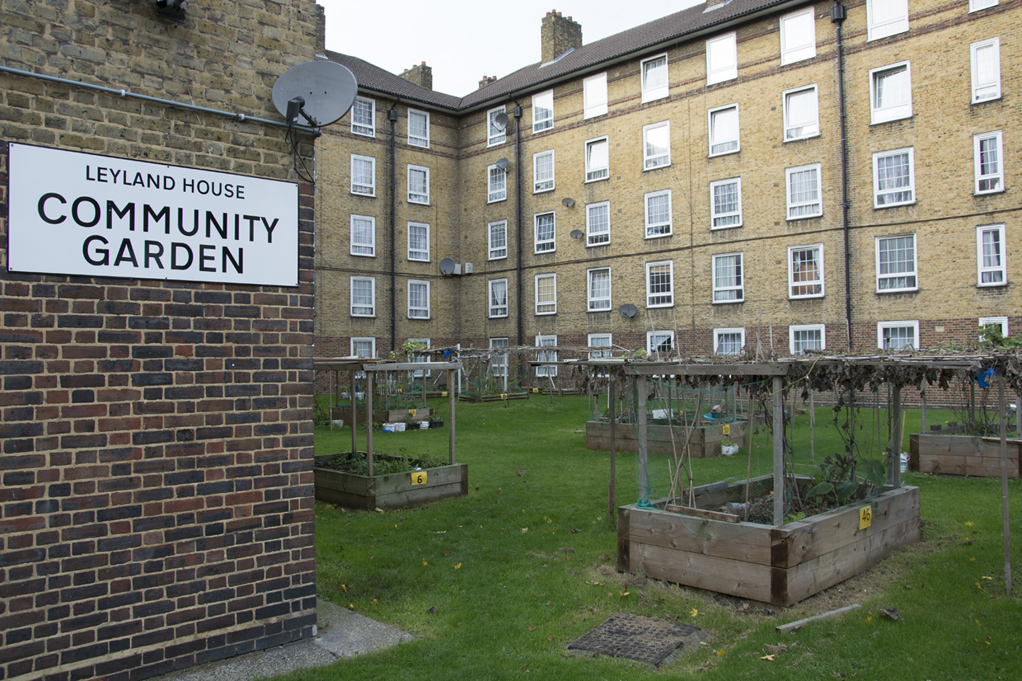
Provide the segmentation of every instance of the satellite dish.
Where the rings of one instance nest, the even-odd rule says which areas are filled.
[[[637,308],[634,304],[625,304],[619,307],[619,312],[622,316],[627,318],[631,318],[635,316],[637,312]]]
[[[314,61],[299,64],[290,68],[278,77],[272,89],[272,98],[275,109],[291,123],[299,123],[301,118],[308,125],[315,127],[328,125],[337,121],[349,111],[356,97],[358,86],[354,75],[345,66],[329,61]]]
[[[507,114],[502,112],[496,115],[493,120],[494,125],[497,129],[501,131],[505,130],[509,120]]]
[[[575,203],[574,199],[570,198],[564,198],[562,201],[562,205],[566,206],[565,207],[569,208],[574,207]]]
[[[439,264],[440,271],[444,275],[450,275],[454,272],[456,263],[452,258],[446,257],[441,260]]]
[[[579,239],[583,237],[585,233],[581,230],[577,229],[570,231],[570,237],[574,239]]]
[[[495,164],[501,171],[506,170],[509,162],[507,158],[500,158]]]

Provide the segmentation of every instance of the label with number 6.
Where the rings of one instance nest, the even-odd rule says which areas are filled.
[[[413,471],[411,474],[411,485],[422,485],[427,483],[427,471]]]

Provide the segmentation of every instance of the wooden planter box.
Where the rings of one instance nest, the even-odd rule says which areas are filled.
[[[468,491],[467,463],[425,469],[426,483],[413,485],[413,473],[408,472],[368,477],[320,467],[314,468],[315,496],[317,500],[346,507],[372,510],[378,508],[395,508],[425,504],[441,499],[465,495]],[[329,460],[334,455],[316,456],[316,460]]]
[[[920,539],[920,499],[918,487],[903,487],[887,491],[878,497],[777,528],[756,523],[723,521],[667,512],[661,508],[645,509],[632,505],[618,508],[618,570],[628,572],[643,570],[647,576],[675,583],[787,607],[841,582],[875,564],[899,548]],[[745,483],[719,484],[697,488],[697,493],[713,487],[715,500],[744,501]],[[870,527],[859,530],[860,508],[870,505],[873,516]],[[769,477],[755,480],[760,492],[773,487]]]
[[[410,416],[410,409],[383,410],[373,409],[373,422],[405,422],[409,421],[416,422],[427,420],[432,413],[432,408],[420,407],[414,409],[416,416]],[[332,408],[333,419],[351,420],[351,406]],[[358,423],[365,425],[365,406],[357,408]]]
[[[505,397],[510,400],[525,399],[529,399],[529,393],[525,391],[510,392],[505,394],[497,393],[492,393],[480,394],[466,391],[459,394],[458,399],[459,401],[475,403],[502,401]]]
[[[909,469],[924,473],[949,475],[1001,477],[1000,439],[996,437],[987,437],[938,433],[916,433],[910,435],[910,448]],[[1022,439],[1007,439],[1008,477],[1019,478],[1022,453]]]
[[[704,458],[720,455],[720,442],[728,440],[745,446],[745,422],[730,423],[730,434],[725,436],[720,425],[700,427],[693,434],[689,444],[689,455],[695,458]],[[674,429],[674,441],[680,454],[686,436],[684,427],[651,424],[647,426],[647,450],[649,454],[673,454],[670,428]],[[588,421],[586,425],[586,448],[593,450],[610,451],[610,422]],[[615,428],[615,451],[638,452],[639,446],[636,425],[631,423],[616,423]]]

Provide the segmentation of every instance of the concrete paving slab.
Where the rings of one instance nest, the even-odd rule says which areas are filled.
[[[387,648],[402,642],[414,640],[414,636],[324,600],[319,600],[317,604],[318,635],[313,638],[287,645],[256,652],[156,677],[157,681],[251,681],[279,676],[299,670],[329,665],[341,658],[350,658],[362,654]]]

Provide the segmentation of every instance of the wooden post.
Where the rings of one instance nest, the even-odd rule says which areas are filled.
[[[811,389],[809,392],[809,418],[810,440],[811,463],[815,463],[815,440],[814,438],[815,416],[814,393]]]
[[[1012,593],[1009,511],[1007,459],[1007,435],[1006,412],[1005,380],[1003,374],[998,374],[1000,429],[1000,441],[1002,497],[1004,556],[1006,594],[1010,597]]]
[[[1016,395],[1016,404],[1015,408],[1016,420],[1016,438],[1022,438],[1022,391]]]
[[[352,368],[349,372],[350,378],[350,390],[349,395],[351,403],[351,429],[352,447],[351,451],[353,456],[357,455],[357,410],[356,387],[356,370]]]
[[[616,516],[615,510],[616,466],[615,437],[616,406],[615,401],[615,390],[614,383],[612,378],[608,378],[609,382],[608,406],[610,421],[610,480],[608,492],[608,511],[609,519],[613,521]]]
[[[367,439],[367,476],[373,477],[373,426],[372,422],[373,410],[373,372],[369,371],[365,371],[366,379],[366,411]]]
[[[456,400],[454,390],[451,389],[451,384],[454,372],[449,369],[447,375],[449,406],[449,448],[450,464],[456,464],[456,453],[455,449],[456,445],[455,424],[455,404]]]
[[[921,401],[921,432],[924,433],[928,432],[927,406],[926,401],[926,382],[924,378],[920,383]]]
[[[327,406],[329,431],[332,432],[334,424],[333,413],[334,401],[334,386],[336,374],[336,370],[328,370],[328,396],[327,398],[328,402]],[[315,390],[314,392],[314,400],[315,398]]]
[[[903,434],[902,429],[901,385],[894,385],[892,390],[890,410],[893,416],[888,469],[888,482],[897,489],[901,486],[901,455]]]
[[[773,388],[773,481],[774,491],[773,514],[774,526],[783,527],[784,511],[785,506],[784,499],[785,494],[784,475],[784,451],[783,447],[784,429],[783,412],[784,408],[783,401],[783,377],[774,375],[772,384]]]
[[[648,453],[647,444],[647,403],[646,380],[645,376],[640,375],[635,378],[633,383],[638,403],[637,414],[637,429],[639,456],[638,467],[638,478],[640,489],[639,505],[649,505],[647,466]]]
[[[426,369],[422,369],[422,407],[427,409],[427,373]]]

